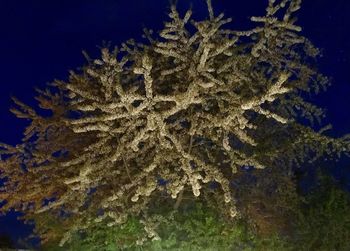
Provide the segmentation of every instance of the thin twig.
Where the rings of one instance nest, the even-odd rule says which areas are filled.
[[[174,208],[176,211],[179,207],[183,198],[184,189],[182,189],[179,194],[177,198],[176,202],[174,206]],[[192,148],[193,142],[193,135],[195,134],[191,134],[190,139],[188,151],[188,154],[190,154]],[[193,109],[191,109],[190,116],[191,118],[193,110]],[[190,125],[193,126],[193,125],[194,124]]]
[[[132,180],[130,175],[130,171],[129,170],[126,162],[124,156],[122,156],[124,167],[125,168],[130,181],[132,184]]]
[[[210,20],[213,20],[214,18],[214,14],[211,2],[211,0],[207,0],[207,3],[209,15]]]

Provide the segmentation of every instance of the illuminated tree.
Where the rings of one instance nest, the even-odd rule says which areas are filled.
[[[240,176],[241,167],[251,167],[257,169],[277,167],[284,173],[305,162],[312,162],[326,155],[331,156],[350,152],[349,137],[334,139],[298,122],[303,117],[312,122],[322,117],[322,110],[305,99],[305,93],[318,93],[319,89],[327,87],[328,81],[313,66],[318,53],[309,40],[299,34],[301,28],[295,24],[296,18],[292,16],[300,7],[300,0],[270,0],[265,16],[250,18],[259,25],[249,31],[235,31],[222,27],[232,21],[221,14],[215,16],[210,0],[208,2],[209,19],[199,21],[191,20],[191,9],[182,18],[173,5],[169,14],[170,19],[157,38],[152,36],[152,30],[145,30],[145,37],[149,39],[149,44],[140,44],[131,39],[114,50],[103,48],[101,59],[88,59],[88,63],[80,72],[71,72],[69,82],[57,81],[45,91],[40,90],[37,99],[41,108],[51,110],[52,116],[41,116],[32,108],[14,99],[19,108],[11,109],[18,117],[31,120],[22,143],[14,147],[3,144],[1,168],[2,174],[7,180],[0,198],[7,201],[3,211],[13,207],[25,211],[28,219],[47,212],[70,214],[70,219],[65,226],[66,233],[61,244],[68,240],[72,232],[83,229],[96,222],[110,226],[125,222],[130,215],[142,215],[149,238],[158,239],[158,235],[147,222],[148,215],[147,210],[154,201],[164,196],[174,200],[174,209],[178,208],[185,196],[199,197],[219,204],[224,213],[233,218],[240,215],[236,202],[238,194],[230,183]],[[37,228],[43,238],[52,238],[53,233],[41,226]],[[195,28],[195,32],[188,31],[188,22]],[[220,187],[214,191],[209,187],[215,183]]]

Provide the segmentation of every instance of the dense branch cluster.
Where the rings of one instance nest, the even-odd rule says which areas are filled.
[[[15,147],[3,145],[2,176],[10,178],[3,189],[2,198],[8,201],[5,209],[12,207],[24,209],[32,213],[42,213],[48,210],[63,210],[73,213],[78,220],[74,227],[82,227],[92,221],[103,221],[111,225],[123,223],[130,214],[137,214],[144,210],[153,198],[164,191],[175,200],[188,188],[196,198],[205,192],[206,183],[217,182],[223,191],[217,195],[233,217],[238,214],[230,182],[242,166],[264,168],[282,163],[287,155],[289,167],[308,158],[305,149],[313,150],[318,158],[325,153],[350,152],[348,138],[332,139],[297,123],[298,116],[306,117],[311,121],[323,114],[320,109],[303,99],[302,93],[316,92],[327,84],[327,79],[321,76],[309,63],[318,53],[308,40],[298,34],[301,29],[292,14],[300,8],[300,0],[270,0],[265,17],[252,17],[251,20],[262,24],[248,31],[234,31],[222,28],[232,20],[221,14],[216,17],[208,0],[209,19],[201,21],[191,20],[191,9],[182,18],[173,5],[169,14],[170,20],[160,32],[158,39],[152,37],[152,31],[146,29],[145,34],[150,44],[137,44],[132,39],[113,51],[103,48],[101,59],[89,60],[89,64],[79,73],[72,72],[68,83],[57,81],[53,84],[57,92],[39,91],[38,100],[42,108],[51,110],[53,115],[49,117],[40,116],[31,108],[16,100],[20,108],[12,110],[18,117],[30,119],[31,123],[26,130],[23,143]],[[195,27],[196,32],[190,32],[187,28],[188,23]],[[42,203],[47,198],[54,198],[52,203]],[[318,144],[324,145],[322,149],[314,150]],[[156,238],[156,234],[151,232],[150,236]]]

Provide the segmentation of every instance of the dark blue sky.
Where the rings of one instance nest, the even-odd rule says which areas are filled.
[[[97,56],[99,52],[98,46],[102,45],[102,41],[111,41],[114,46],[130,38],[140,39],[143,27],[159,30],[162,26],[162,22],[167,18],[169,0],[52,0],[48,1],[34,0],[0,0],[0,104],[0,142],[15,144],[20,142],[22,129],[27,124],[17,119],[8,111],[12,104],[10,97],[12,95],[29,104],[33,104],[34,86],[42,87],[55,79],[67,79],[69,69],[75,69],[83,64],[85,60],[81,52],[85,50],[92,56]],[[333,86],[324,94],[320,95],[316,102],[327,109],[329,121],[334,125],[333,134],[339,136],[350,131],[350,0],[304,0],[300,11],[298,24],[303,27],[303,34],[323,50],[324,57],[319,61],[321,71],[327,75],[333,78]],[[213,0],[214,11],[218,13],[224,11],[227,16],[233,17],[232,27],[236,29],[244,28],[249,26],[249,15],[263,15],[267,0]],[[202,17],[207,15],[205,0],[179,0],[179,8],[182,13],[193,3],[194,17]],[[0,231],[18,233],[18,227],[7,222],[5,228],[5,220],[0,218]]]

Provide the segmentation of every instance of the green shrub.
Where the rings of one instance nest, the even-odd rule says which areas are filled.
[[[349,193],[340,188],[329,176],[324,176],[320,178],[320,183],[312,189],[310,193],[306,196],[299,213],[299,218],[296,231],[297,235],[296,237],[299,250],[336,251],[345,251],[350,250],[350,198]]]
[[[56,244],[47,245],[43,248],[46,250],[106,250],[192,250],[205,250],[209,251],[213,250],[242,250],[246,251],[255,250],[283,250],[287,243],[278,236],[274,236],[271,238],[258,238],[249,228],[247,224],[243,219],[232,222],[228,222],[213,209],[206,206],[199,202],[191,204],[177,211],[172,210],[168,210],[149,219],[155,220],[159,225],[155,228],[161,239],[152,241],[146,238],[142,246],[135,243],[146,235],[143,226],[138,218],[129,218],[127,222],[120,226],[109,227],[104,224],[95,224],[83,232],[81,231],[74,234],[71,241],[61,248]]]

